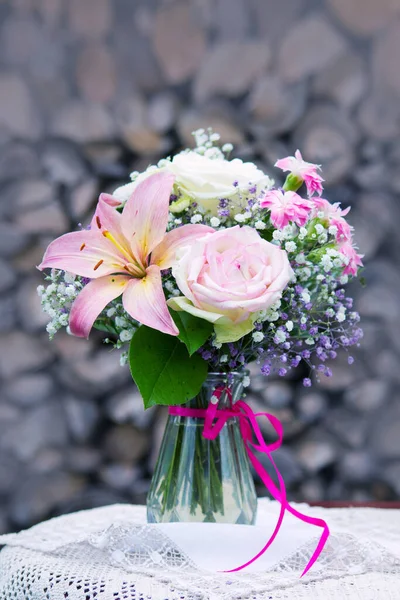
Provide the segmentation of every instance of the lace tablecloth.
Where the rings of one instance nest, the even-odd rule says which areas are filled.
[[[278,507],[275,502],[262,499],[259,503],[259,517],[256,527],[193,524],[147,525],[145,521],[145,508],[141,506],[118,505],[81,512],[53,519],[18,534],[0,536],[0,544],[5,546],[0,554],[0,600],[290,600],[400,600],[400,510],[359,509],[322,509],[299,505],[302,511],[327,521],[331,530],[329,541],[317,563],[306,576],[300,579],[300,574],[312,553],[320,532],[295,521],[288,520],[271,549],[249,569],[234,573],[221,572],[240,564],[253,555],[265,542],[278,514]]]

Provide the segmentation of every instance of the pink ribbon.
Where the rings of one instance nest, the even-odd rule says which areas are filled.
[[[290,505],[287,500],[284,481],[271,454],[281,446],[283,439],[283,427],[279,420],[273,415],[266,413],[254,413],[248,404],[242,400],[238,401],[228,409],[218,409],[218,403],[223,393],[227,393],[229,399],[232,404],[232,394],[229,388],[220,387],[214,391],[215,403],[211,402],[206,409],[198,409],[179,406],[169,406],[169,415],[204,419],[203,437],[210,440],[216,439],[228,419],[236,417],[240,418],[240,427],[248,457],[255,470],[274,499],[280,503],[280,513],[274,531],[265,545],[256,555],[244,564],[225,572],[238,572],[253,563],[266,552],[273,542],[278,534],[286,511],[290,513],[305,523],[321,527],[323,531],[317,546],[301,576],[305,575],[317,560],[321,553],[329,536],[329,529],[327,523],[321,519],[302,514]],[[257,417],[266,417],[277,434],[278,439],[270,444],[266,444],[257,421]],[[268,457],[274,469],[279,485],[276,484],[256,457],[254,451],[265,453]]]

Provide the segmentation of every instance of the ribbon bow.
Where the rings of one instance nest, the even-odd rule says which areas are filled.
[[[218,409],[218,403],[223,393],[227,394],[232,405],[232,393],[229,388],[219,387],[214,392],[207,409],[197,409],[180,406],[169,406],[169,415],[199,418],[204,419],[203,437],[210,440],[216,439],[228,419],[235,417],[239,418],[241,433],[248,457],[255,470],[274,499],[280,503],[280,513],[274,531],[265,545],[255,556],[245,563],[226,572],[238,572],[253,563],[264,554],[274,541],[281,527],[286,510],[305,523],[321,527],[323,531],[317,546],[301,576],[305,575],[317,560],[321,553],[329,536],[329,529],[327,523],[322,519],[302,514],[290,505],[287,500],[284,481],[271,454],[281,446],[283,439],[283,426],[275,416],[265,412],[254,413],[248,404],[242,400],[238,401],[228,409]],[[258,417],[266,417],[279,437],[274,443],[267,444],[264,439],[259,425],[257,421]],[[260,452],[267,455],[274,469],[279,485],[275,483],[254,453],[254,451]]]

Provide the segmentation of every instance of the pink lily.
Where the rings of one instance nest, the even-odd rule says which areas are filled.
[[[289,171],[294,175],[303,180],[307,188],[308,196],[310,197],[315,193],[321,196],[323,189],[322,182],[324,181],[317,171],[321,169],[320,165],[304,161],[300,151],[296,149],[295,156],[290,156],[280,159],[275,163],[275,167],[282,169],[284,172]]]
[[[124,308],[136,321],[171,335],[178,335],[178,330],[169,314],[162,286],[161,269],[168,269],[173,265],[176,249],[215,230],[203,225],[186,225],[166,233],[170,198],[174,177],[166,173],[157,173],[147,178],[136,187],[121,213],[116,210],[113,197],[105,194],[101,195],[89,230],[68,233],[54,240],[47,249],[39,269],[56,268],[90,279],[72,305],[70,315],[70,329],[73,334],[82,337],[87,337],[98,315],[112,300],[122,295]]]
[[[300,197],[296,192],[290,191],[285,192],[280,189],[278,190],[271,190],[266,193],[265,197],[261,200],[260,204],[262,208],[268,208],[270,211],[270,217],[271,221],[276,228],[281,229],[287,225],[291,221],[302,227],[306,222],[313,206],[311,202]]]

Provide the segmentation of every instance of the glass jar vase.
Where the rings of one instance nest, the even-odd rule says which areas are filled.
[[[169,414],[165,431],[147,500],[147,518],[149,523],[172,522],[213,522],[237,524],[254,524],[257,510],[257,499],[249,462],[240,430],[239,417],[230,417],[214,440],[203,438],[204,418],[173,415]],[[197,396],[183,406],[193,409],[207,409],[215,390],[229,388],[231,395],[223,390],[218,403],[218,409],[228,409],[243,396],[243,379],[247,371],[227,373],[210,373]]]

